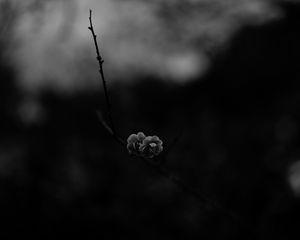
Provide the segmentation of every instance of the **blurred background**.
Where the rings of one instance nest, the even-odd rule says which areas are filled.
[[[80,237],[87,239],[198,239],[294,239],[299,230],[300,164],[300,135],[299,131],[300,109],[300,2],[289,0],[158,0],[152,1],[138,0],[23,0],[0,0],[0,213],[4,222],[0,228],[1,235],[30,237],[36,239],[54,239]],[[142,131],[147,135],[159,135],[167,148],[178,134],[183,132],[175,147],[170,152],[165,166],[172,173],[240,218],[241,225],[219,211],[207,208],[204,204],[137,160],[130,158],[125,149],[116,143],[97,120],[96,110],[101,110],[106,116],[106,105],[99,75],[94,44],[88,25],[89,9],[93,9],[93,22],[98,38],[113,109],[113,115],[119,135],[126,139],[130,134]]]

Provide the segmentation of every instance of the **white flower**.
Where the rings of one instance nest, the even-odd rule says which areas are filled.
[[[163,150],[163,145],[162,147],[163,142],[156,136],[147,136],[143,141],[142,145],[140,147],[140,151],[144,157],[151,158],[160,154]]]
[[[138,155],[139,157],[140,153],[140,146],[142,145],[143,141],[146,137],[143,132],[140,132],[136,134],[132,134],[128,137],[127,142],[127,148],[130,154]]]
[[[159,155],[163,150],[163,145],[162,147],[163,142],[156,136],[148,136],[146,137],[144,133],[140,132],[137,134],[132,134],[128,137],[127,142],[127,148],[130,154],[133,154],[141,157],[148,158],[152,158],[155,156]]]

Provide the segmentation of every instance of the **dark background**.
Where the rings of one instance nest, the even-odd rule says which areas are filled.
[[[109,90],[113,106],[113,114],[119,134],[125,138],[132,133],[142,131],[149,135],[158,135],[167,147],[182,130],[182,136],[170,153],[166,165],[170,172],[182,178],[187,183],[241,218],[238,222],[216,210],[209,208],[191,194],[183,192],[172,183],[138,160],[130,158],[127,153],[104,129],[97,119],[95,109],[101,109],[105,114],[104,96],[97,90],[70,96],[63,96],[52,91],[43,91],[38,95],[39,103],[43,110],[43,120],[28,125],[21,121],[15,110],[22,100],[22,92],[16,86],[15,73],[4,58],[5,41],[0,42],[0,74],[1,78],[0,103],[0,213],[3,222],[0,226],[0,235],[9,234],[10,238],[18,236],[42,239],[78,238],[92,239],[207,239],[296,239],[299,229],[299,202],[289,183],[289,167],[299,159],[300,78],[300,5],[295,3],[281,4],[286,17],[260,26],[246,26],[236,33],[230,41],[230,45],[213,56],[212,67],[204,76],[182,86],[167,82],[150,75],[140,76],[143,80],[129,83],[117,83]]]

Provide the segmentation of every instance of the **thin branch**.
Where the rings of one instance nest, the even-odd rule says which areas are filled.
[[[112,135],[115,140],[124,147],[126,147],[126,142],[120,137],[115,133],[114,135],[113,131],[108,125],[105,121],[101,112],[99,111],[95,112],[97,113],[98,119],[99,119],[101,123],[108,132],[108,133]]]
[[[253,229],[252,226],[239,217],[237,214],[232,211],[225,208],[219,204],[215,201],[213,201],[208,197],[205,194],[201,193],[182,180],[181,178],[177,177],[169,172],[168,170],[159,165],[152,164],[150,161],[144,161],[157,171],[159,174],[168,179],[176,186],[182,190],[183,191],[188,193],[192,196],[193,196],[200,201],[206,209],[210,210],[214,210],[217,211],[230,219],[233,224],[237,224],[238,225],[248,234],[245,238],[250,240],[255,239],[255,234],[258,234],[257,233],[256,229]]]
[[[99,64],[99,72],[101,77],[104,90],[107,107],[108,112],[108,116],[110,124],[110,128],[112,132],[112,135],[116,136],[116,132],[113,119],[112,116],[112,109],[108,93],[107,86],[104,75],[103,66],[104,61],[100,54],[100,53],[97,41],[97,36],[94,31],[92,23],[92,10],[90,10],[89,14],[89,18],[90,26],[87,28],[91,31],[93,38],[96,50],[97,57],[96,57]]]
[[[168,179],[175,185],[179,188],[195,197],[196,198],[206,207],[212,209],[217,210],[228,216],[234,221],[238,221],[238,216],[217,204],[216,202],[212,202],[209,198],[192,187],[184,182],[181,178],[177,177],[170,173],[167,169],[163,167],[161,163],[157,163],[151,159],[140,157],[136,157],[144,161],[147,165],[153,169],[158,173],[164,177]],[[97,115],[100,121],[109,134],[120,144],[124,147],[126,148],[126,141],[117,135],[116,134],[114,135],[112,130],[105,121],[100,111],[97,111]],[[179,139],[181,135],[181,133],[175,138],[170,146],[171,149]],[[162,156],[162,160],[164,161],[166,156]]]
[[[169,154],[171,151],[176,145],[182,136],[183,132],[183,129],[180,130],[180,131],[171,142],[168,147],[164,150],[162,158],[160,165],[162,165],[166,163],[167,161],[167,157],[168,159]]]
[[[192,187],[180,178],[170,173],[167,169],[160,165],[158,165],[154,163],[147,159],[143,159],[146,163],[162,176],[170,180],[174,185],[193,196],[197,199],[208,209],[216,210],[221,212],[225,215],[231,218],[235,222],[239,220],[238,216],[232,212],[224,208],[220,205],[215,202],[214,202],[208,197],[205,194],[201,193],[194,188]]]
[[[241,222],[239,217],[234,213],[232,211],[228,210],[215,202],[211,201],[205,194],[201,193],[194,188],[184,182],[181,178],[177,177],[172,174],[165,168],[161,165],[165,162],[168,154],[173,148],[176,144],[182,135],[182,130],[174,139],[167,150],[161,157],[160,162],[156,162],[151,159],[140,157],[137,158],[144,160],[142,161],[152,168],[158,173],[164,177],[168,179],[175,185],[179,188],[197,198],[205,207],[216,210],[222,213],[230,218],[233,222],[244,225],[245,229],[249,234],[247,237],[251,238],[254,232],[248,224]],[[114,124],[112,116],[111,104],[110,102],[107,88],[103,70],[103,60],[100,53],[95,33],[93,28],[92,21],[92,10],[90,10],[89,19],[90,25],[88,28],[92,34],[96,50],[97,58],[99,65],[99,72],[102,80],[105,96],[107,106],[110,125],[105,121],[101,112],[97,110],[97,115],[101,123],[110,135],[120,144],[125,148],[127,147],[126,141],[117,135]]]

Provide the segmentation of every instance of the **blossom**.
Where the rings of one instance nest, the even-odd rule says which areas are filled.
[[[146,158],[153,158],[153,157],[158,155],[162,152],[163,148],[162,144],[164,143],[156,136],[148,136],[146,137],[144,133],[140,132],[136,133],[138,134],[132,134],[128,137],[127,142],[127,148],[129,153],[138,156]]]
[[[140,155],[140,146],[142,145],[143,141],[146,137],[143,132],[139,132],[136,134],[132,134],[128,137],[127,142],[127,148],[130,154],[139,155]]]
[[[160,154],[163,150],[163,145],[162,147],[163,142],[158,138],[160,137],[154,136],[147,136],[143,141],[142,145],[140,147],[140,151],[144,157],[151,158]]]

